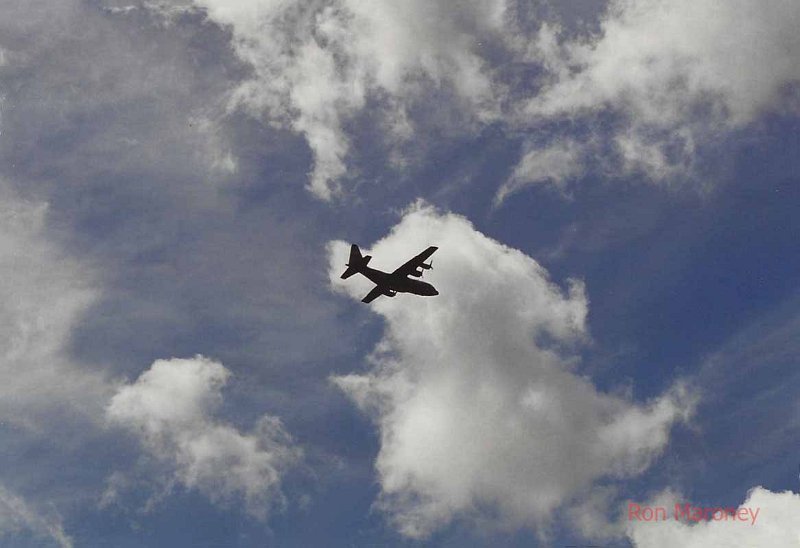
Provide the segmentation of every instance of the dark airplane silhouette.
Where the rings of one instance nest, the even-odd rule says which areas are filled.
[[[376,287],[365,296],[362,302],[367,303],[382,295],[393,297],[399,292],[404,293],[410,293],[423,296],[431,296],[438,295],[438,291],[430,284],[419,280],[411,279],[407,276],[421,277],[424,270],[432,269],[432,262],[427,265],[424,261],[434,253],[438,248],[433,245],[392,272],[388,273],[367,266],[372,256],[362,256],[358,246],[354,244],[351,247],[349,261],[346,265],[347,268],[340,278],[346,279],[355,274],[360,273],[375,283]]]

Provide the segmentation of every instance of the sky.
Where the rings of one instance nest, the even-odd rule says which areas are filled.
[[[529,0],[372,0],[0,0],[0,536],[2,546],[551,547],[800,546],[800,405],[800,216],[800,4],[791,0]],[[360,303],[373,284],[361,276],[340,280],[352,242],[374,258],[369,265],[389,271],[432,244],[439,248],[423,277],[440,291],[434,298],[403,294]],[[759,510],[756,522],[673,520],[674,504]],[[630,516],[631,505],[668,508],[670,519],[645,521]]]

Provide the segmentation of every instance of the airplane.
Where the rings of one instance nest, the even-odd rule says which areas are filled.
[[[350,252],[349,261],[346,265],[346,269],[341,278],[346,279],[355,274],[360,273],[375,283],[376,287],[363,298],[362,302],[369,303],[381,295],[393,297],[398,293],[410,293],[423,296],[434,296],[440,293],[430,284],[422,281],[409,278],[409,276],[422,277],[424,270],[432,269],[432,261],[426,265],[425,261],[439,248],[434,246],[429,247],[424,251],[402,265],[391,273],[384,272],[367,266],[372,256],[362,256],[358,245],[352,244]]]

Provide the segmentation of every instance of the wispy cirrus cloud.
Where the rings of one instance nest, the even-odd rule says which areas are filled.
[[[54,514],[45,515],[33,508],[24,499],[10,491],[0,484],[0,539],[8,535],[13,535],[23,532],[30,532],[40,541],[48,540],[62,548],[73,548],[73,540],[64,530],[59,516]]]
[[[495,206],[499,206],[511,195],[532,184],[551,184],[560,189],[565,189],[570,180],[581,175],[584,171],[581,145],[571,140],[567,140],[554,143],[544,148],[531,147],[523,156],[505,183],[500,187],[495,196]]]
[[[797,58],[800,48],[794,32],[800,15],[795,3],[782,0],[764,8],[753,2],[618,0],[609,3],[587,30],[566,30],[554,10],[525,9],[501,0],[484,0],[451,4],[410,2],[401,6],[343,0],[306,4],[275,2],[197,0],[194,4],[206,10],[211,20],[231,30],[237,55],[251,67],[253,74],[234,89],[233,103],[272,123],[303,134],[315,157],[308,188],[317,196],[327,200],[338,194],[350,172],[352,128],[356,117],[365,115],[384,124],[381,132],[389,141],[414,137],[416,124],[427,123],[413,106],[420,97],[442,109],[455,109],[461,134],[495,121],[528,143],[515,175],[499,190],[498,197],[525,185],[523,181],[563,181],[562,174],[577,154],[600,156],[607,176],[639,174],[654,182],[700,182],[699,156],[731,133],[756,121],[765,112],[797,109]],[[532,156],[552,156],[553,146],[540,143],[571,139],[574,126],[585,126],[598,138],[580,140],[581,146],[554,170],[551,162],[539,169]],[[572,167],[569,176],[579,176],[582,170]],[[553,137],[542,142],[542,133]]]
[[[5,423],[38,428],[45,417],[53,418],[61,412],[78,413],[91,420],[95,419],[109,388],[106,377],[101,373],[79,367],[69,355],[69,337],[85,312],[100,296],[96,271],[68,255],[50,240],[46,226],[48,203],[22,199],[3,183],[0,187],[0,268],[3,280],[0,290],[0,339],[2,346],[0,353],[0,419]]]
[[[306,3],[242,0],[231,2],[219,0],[195,0],[196,5],[205,9],[210,19],[231,29],[237,54],[253,68],[252,76],[238,87],[233,96],[234,105],[241,105],[272,123],[289,127],[303,135],[314,154],[314,165],[308,188],[319,198],[329,200],[339,192],[341,180],[346,176],[350,143],[346,128],[354,116],[364,110],[370,101],[382,100],[387,109],[387,132],[397,138],[408,137],[414,121],[406,112],[426,89],[448,88],[461,104],[460,113],[472,120],[486,120],[498,117],[500,88],[493,83],[489,68],[477,51],[481,42],[501,33],[505,12],[505,1],[476,0],[459,4],[455,10],[451,3],[414,1],[401,3],[346,0]]]
[[[0,185],[0,338],[0,437],[4,446],[3,462],[4,474],[0,484],[0,536],[11,542],[20,542],[31,537],[39,544],[46,542],[70,548],[73,542],[62,524],[60,513],[64,508],[60,490],[50,485],[69,483],[62,477],[82,443],[87,441],[94,426],[100,424],[104,401],[111,393],[112,386],[105,372],[87,367],[72,356],[70,349],[71,336],[87,311],[103,295],[97,268],[68,254],[55,240],[51,231],[48,203],[36,200],[23,199],[3,181]],[[35,447],[46,447],[44,458],[29,459],[29,451]]]

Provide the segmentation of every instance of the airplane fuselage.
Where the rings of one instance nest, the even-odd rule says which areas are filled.
[[[385,272],[366,266],[364,266],[358,271],[377,285],[399,293],[409,293],[424,296],[431,296],[438,295],[438,291],[430,284],[420,280],[408,278],[408,277]]]
[[[432,285],[415,278],[420,278],[425,270],[429,270],[433,268],[432,262],[424,263],[438,248],[434,245],[429,247],[390,273],[375,269],[367,266],[372,256],[368,255],[364,256],[356,244],[351,244],[349,260],[346,264],[346,269],[340,279],[346,279],[358,273],[364,276],[373,282],[376,286],[362,299],[362,303],[370,303],[381,295],[393,297],[398,293],[409,293],[424,296],[436,296],[438,292]]]

